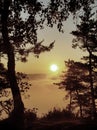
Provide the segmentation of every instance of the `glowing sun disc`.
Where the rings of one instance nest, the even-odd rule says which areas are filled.
[[[52,64],[50,67],[50,70],[54,72],[58,70],[58,66],[56,64]]]

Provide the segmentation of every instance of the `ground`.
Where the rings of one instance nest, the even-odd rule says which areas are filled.
[[[73,120],[54,120],[50,121],[52,120],[47,121],[43,120],[36,120],[38,121],[34,121],[31,123],[27,125],[29,126],[26,126],[26,130],[96,130],[97,128],[97,121],[89,121]],[[4,129],[9,130],[13,130],[13,129],[15,130],[15,128],[12,127],[12,124],[5,120],[4,121],[0,121],[0,130],[6,130]]]
[[[38,122],[34,122],[31,124],[32,125],[28,127],[27,130],[96,130],[97,128],[97,123],[95,122],[91,122],[89,121],[87,122],[76,120],[71,121],[73,120],[66,120],[68,121],[64,120],[62,121],[38,121],[40,122],[36,121]]]

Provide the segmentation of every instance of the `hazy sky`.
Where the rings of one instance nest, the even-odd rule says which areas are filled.
[[[19,71],[21,71],[27,73],[47,73],[51,72],[49,70],[50,65],[53,64],[53,63],[58,65],[59,67],[59,72],[61,72],[63,70],[64,66],[64,61],[70,59],[77,60],[79,61],[81,57],[85,54],[84,52],[77,48],[78,49],[74,49],[72,48],[72,44],[73,36],[69,33],[72,31],[76,29],[76,25],[74,23],[78,22],[78,19],[73,20],[72,16],[70,16],[64,23],[64,28],[63,26],[64,32],[63,34],[57,31],[56,25],[52,28],[45,26],[45,29],[40,31],[39,29],[38,34],[38,41],[42,41],[44,39],[43,45],[50,45],[48,44],[55,40],[55,45],[53,49],[49,52],[46,52],[42,54],[41,53],[39,59],[35,58],[32,53],[28,58],[28,62],[26,63],[17,62],[16,66],[16,70]],[[41,1],[45,4],[51,0],[38,0]],[[97,4],[97,0],[95,4],[96,6]],[[95,10],[95,8],[92,9]],[[94,5],[93,6],[94,8]]]
[[[35,107],[38,108],[38,115],[40,116],[47,112],[55,107],[58,108],[65,108],[66,104],[67,104],[67,100],[63,100],[66,94],[64,90],[60,90],[57,88],[59,87],[52,84],[58,81],[58,79],[52,77],[54,77],[59,76],[61,73],[65,68],[64,61],[69,59],[80,60],[80,59],[82,56],[83,52],[78,49],[73,49],[72,46],[72,41],[73,37],[70,33],[74,28],[75,30],[75,26],[73,22],[72,17],[71,17],[65,22],[64,27],[64,33],[59,33],[55,25],[53,28],[45,27],[45,29],[38,32],[38,40],[40,41],[44,39],[44,40],[43,44],[47,45],[53,41],[55,40],[55,45],[53,49],[49,52],[42,53],[38,59],[36,58],[32,55],[29,56],[28,61],[29,62],[25,63],[17,62],[16,66],[16,70],[19,71],[21,71],[29,74],[33,74],[34,75],[30,78],[29,82],[31,82],[32,86],[31,86],[29,94],[30,94],[30,98],[26,100],[24,100],[25,104],[25,107],[33,109],[31,108]],[[58,71],[54,72],[50,71],[50,65],[53,64],[57,64],[59,68]]]
[[[83,52],[78,49],[73,49],[72,46],[72,41],[73,37],[70,33],[74,27],[72,18],[69,18],[65,24],[64,25],[64,30],[65,32],[63,34],[58,32],[58,31],[55,26],[51,29],[47,27],[42,31],[39,31],[39,39],[40,41],[44,39],[44,44],[48,44],[55,40],[55,45],[53,49],[50,52],[42,53],[38,59],[36,58],[32,55],[30,55],[27,63],[23,63],[19,62],[16,64],[16,67],[17,71],[21,71],[27,73],[33,74],[30,79],[29,82],[31,82],[32,85],[30,89],[30,98],[26,100],[25,101],[25,106],[28,108],[38,107],[38,115],[42,115],[55,107],[59,108],[65,108],[66,104],[67,104],[67,100],[63,100],[66,94],[64,90],[60,90],[57,88],[59,87],[52,84],[59,81],[58,77],[65,68],[64,65],[64,61],[69,59],[80,60],[80,59],[82,56]],[[51,64],[57,64],[59,68],[59,70],[55,72],[50,71],[50,69],[49,69]]]
[[[64,33],[60,33],[56,28],[56,26],[52,27],[54,28],[45,27],[45,29],[40,31],[38,31],[38,37],[39,41],[44,40],[43,44],[48,45],[53,41],[55,40],[55,45],[53,49],[49,52],[42,53],[39,58],[35,58],[32,53],[31,55],[30,53],[29,59],[28,57],[28,62],[25,63],[17,62],[16,66],[16,70],[19,71],[21,71],[27,73],[48,73],[49,71],[49,66],[54,63],[58,65],[59,67],[59,71],[63,71],[62,70],[64,66],[64,60],[72,59],[76,60],[80,60],[80,57],[82,57],[82,51],[81,51],[78,49],[73,49],[72,46],[72,42],[73,36],[69,33],[76,28],[73,22],[72,17],[70,17],[64,24]]]
[[[48,111],[53,109],[55,107],[59,109],[60,108],[65,108],[66,104],[67,104],[67,100],[64,100],[65,94],[66,94],[64,90],[62,90],[58,89],[58,86],[53,85],[53,83],[58,81],[57,76],[56,78],[52,78],[52,77],[50,74],[49,76],[45,74],[32,74],[34,75],[30,75],[29,81],[32,85],[29,91],[28,90],[28,95],[30,92],[30,98],[28,98],[25,100],[24,101],[25,107],[28,108],[32,109],[34,108],[38,108],[37,114],[39,115],[37,116],[42,116],[42,115],[47,113]]]
[[[59,74],[65,69],[64,62],[66,60],[70,59],[77,60],[79,61],[83,54],[83,53],[81,50],[72,48],[72,42],[73,36],[69,33],[73,30],[75,30],[75,26],[72,17],[70,17],[64,24],[64,33],[59,33],[55,25],[53,28],[45,27],[45,29],[40,31],[39,29],[38,34],[38,41],[42,41],[44,38],[44,40],[43,44],[48,45],[55,40],[55,45],[53,49],[49,52],[42,53],[38,59],[33,56],[35,55],[31,54],[30,55],[28,59],[28,62],[24,63],[19,62],[21,61],[16,62],[16,71],[23,72],[29,74],[33,74],[29,81],[30,83],[31,81],[32,86],[31,86],[29,94],[30,94],[30,98],[26,100],[25,101],[26,107],[30,108],[37,107],[40,115],[41,114],[44,113],[51,109],[55,106],[56,107],[65,107],[67,102],[65,99],[63,102],[64,95],[65,97],[65,93],[63,90],[59,90],[58,87],[54,86],[53,84],[55,81],[56,83],[58,79],[54,78],[52,80],[52,77],[56,77]],[[57,72],[54,72],[50,71],[50,66],[53,64],[57,64],[58,68],[59,68]],[[35,75],[36,74],[38,75]]]

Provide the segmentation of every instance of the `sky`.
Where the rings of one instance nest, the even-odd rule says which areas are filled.
[[[23,100],[24,102],[25,108],[29,109],[38,108],[37,115],[40,117],[47,113],[48,111],[53,110],[54,107],[59,108],[57,109],[61,108],[61,109],[65,108],[68,101],[66,100],[64,100],[64,98],[66,94],[64,90],[61,90],[57,87],[59,86],[53,85],[53,83],[58,81],[57,77],[51,78],[53,77],[45,74],[34,74],[29,76],[29,83],[33,84],[32,85],[28,91],[27,95],[28,94],[30,94],[30,97],[25,99],[23,96]]]
[[[75,26],[73,23],[72,17],[71,19],[70,17],[64,25],[64,30],[65,32],[63,34],[58,32],[55,25],[54,28],[45,27],[47,28],[43,29],[45,30],[39,31],[39,37],[40,41],[44,39],[44,44],[48,45],[50,43],[55,40],[55,45],[53,49],[49,52],[42,53],[38,59],[36,58],[32,55],[29,56],[28,61],[29,62],[25,63],[17,62],[16,67],[17,71],[21,71],[25,73],[31,74],[30,77],[29,81],[32,85],[29,92],[30,96],[30,98],[25,100],[24,99],[25,107],[29,108],[33,108],[34,107],[38,108],[38,116],[41,116],[48,112],[48,111],[53,109],[54,107],[59,108],[66,108],[66,106],[68,102],[66,99],[64,100],[66,93],[62,88],[61,91],[58,87],[52,83],[56,83],[60,81],[59,77],[62,73],[62,71],[66,70],[66,68],[64,62],[66,60],[71,59],[79,61],[83,54],[83,53],[81,50],[72,48],[72,41],[73,37],[70,33],[74,28],[75,30]],[[56,64],[58,66],[58,70],[55,72],[51,71],[50,68],[50,67],[52,64]]]
[[[47,52],[40,54],[39,58],[34,57],[33,53],[32,55],[31,53],[28,58],[28,62],[24,63],[22,63],[19,61],[16,62],[16,71],[25,73],[30,75],[29,78],[28,82],[29,82],[33,85],[29,88],[31,89],[27,92],[31,95],[30,96],[27,100],[23,98],[25,106],[28,108],[32,109],[34,107],[38,108],[38,115],[41,115],[47,112],[53,108],[54,107],[61,108],[65,108],[67,103],[67,100],[63,100],[64,96],[65,98],[66,92],[63,90],[59,90],[58,86],[54,86],[56,85],[52,84],[59,81],[59,77],[62,72],[62,71],[66,70],[66,68],[64,62],[65,61],[66,61],[69,59],[80,61],[80,58],[85,54],[79,49],[73,49],[72,47],[72,43],[73,37],[70,33],[71,31],[76,29],[76,28],[73,20],[71,16],[64,24],[64,33],[59,33],[55,25],[53,28],[46,27],[46,25],[44,30],[39,30],[38,33],[38,40],[41,41],[44,39],[43,45],[48,45],[55,40],[55,44],[53,49],[49,52]],[[50,67],[52,64],[56,64],[58,66],[58,70],[55,72],[51,71],[50,68]]]
[[[58,32],[58,31],[55,25],[53,28],[50,28],[46,26],[44,30],[38,31],[38,37],[39,41],[42,41],[44,39],[43,45],[48,45],[55,40],[54,48],[49,52],[47,52],[40,54],[39,58],[34,57],[33,53],[32,55],[31,53],[28,59],[28,62],[24,63],[18,62],[16,64],[16,69],[17,71],[21,71],[27,73],[49,73],[49,68],[51,64],[57,64],[59,67],[59,71],[62,71],[64,68],[64,61],[69,59],[80,60],[80,59],[82,56],[82,51],[81,51],[78,49],[73,49],[72,47],[72,43],[73,37],[70,33],[71,31],[75,29],[74,21],[73,20],[71,16],[64,24],[64,33]]]
[[[23,63],[19,61],[16,62],[16,71],[18,72],[22,72],[30,75],[29,78],[28,82],[32,84],[28,93],[30,96],[30,97],[26,99],[23,96],[23,100],[25,107],[29,109],[38,108],[37,114],[39,115],[37,116],[41,116],[48,112],[48,111],[53,109],[54,107],[59,108],[65,108],[68,102],[66,99],[64,100],[66,93],[64,90],[65,89],[61,90],[56,86],[52,83],[57,83],[59,80],[60,82],[59,77],[62,73],[62,71],[66,70],[66,68],[64,62],[70,59],[74,60],[79,61],[83,54],[83,53],[81,50],[72,48],[72,44],[73,36],[69,33],[76,28],[73,20],[71,16],[64,24],[64,33],[59,33],[55,25],[52,29],[46,26],[45,26],[44,30],[39,30],[38,33],[38,40],[41,41],[44,39],[43,45],[48,45],[55,40],[54,48],[49,52],[47,52],[40,54],[39,58],[34,57],[33,53],[29,55],[28,60],[26,63]],[[58,66],[58,70],[55,72],[51,71],[50,68],[50,67],[52,64],[56,64]]]

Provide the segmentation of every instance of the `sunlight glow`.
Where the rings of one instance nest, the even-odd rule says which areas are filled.
[[[58,70],[58,66],[56,64],[52,64],[50,67],[50,70],[54,72]]]

